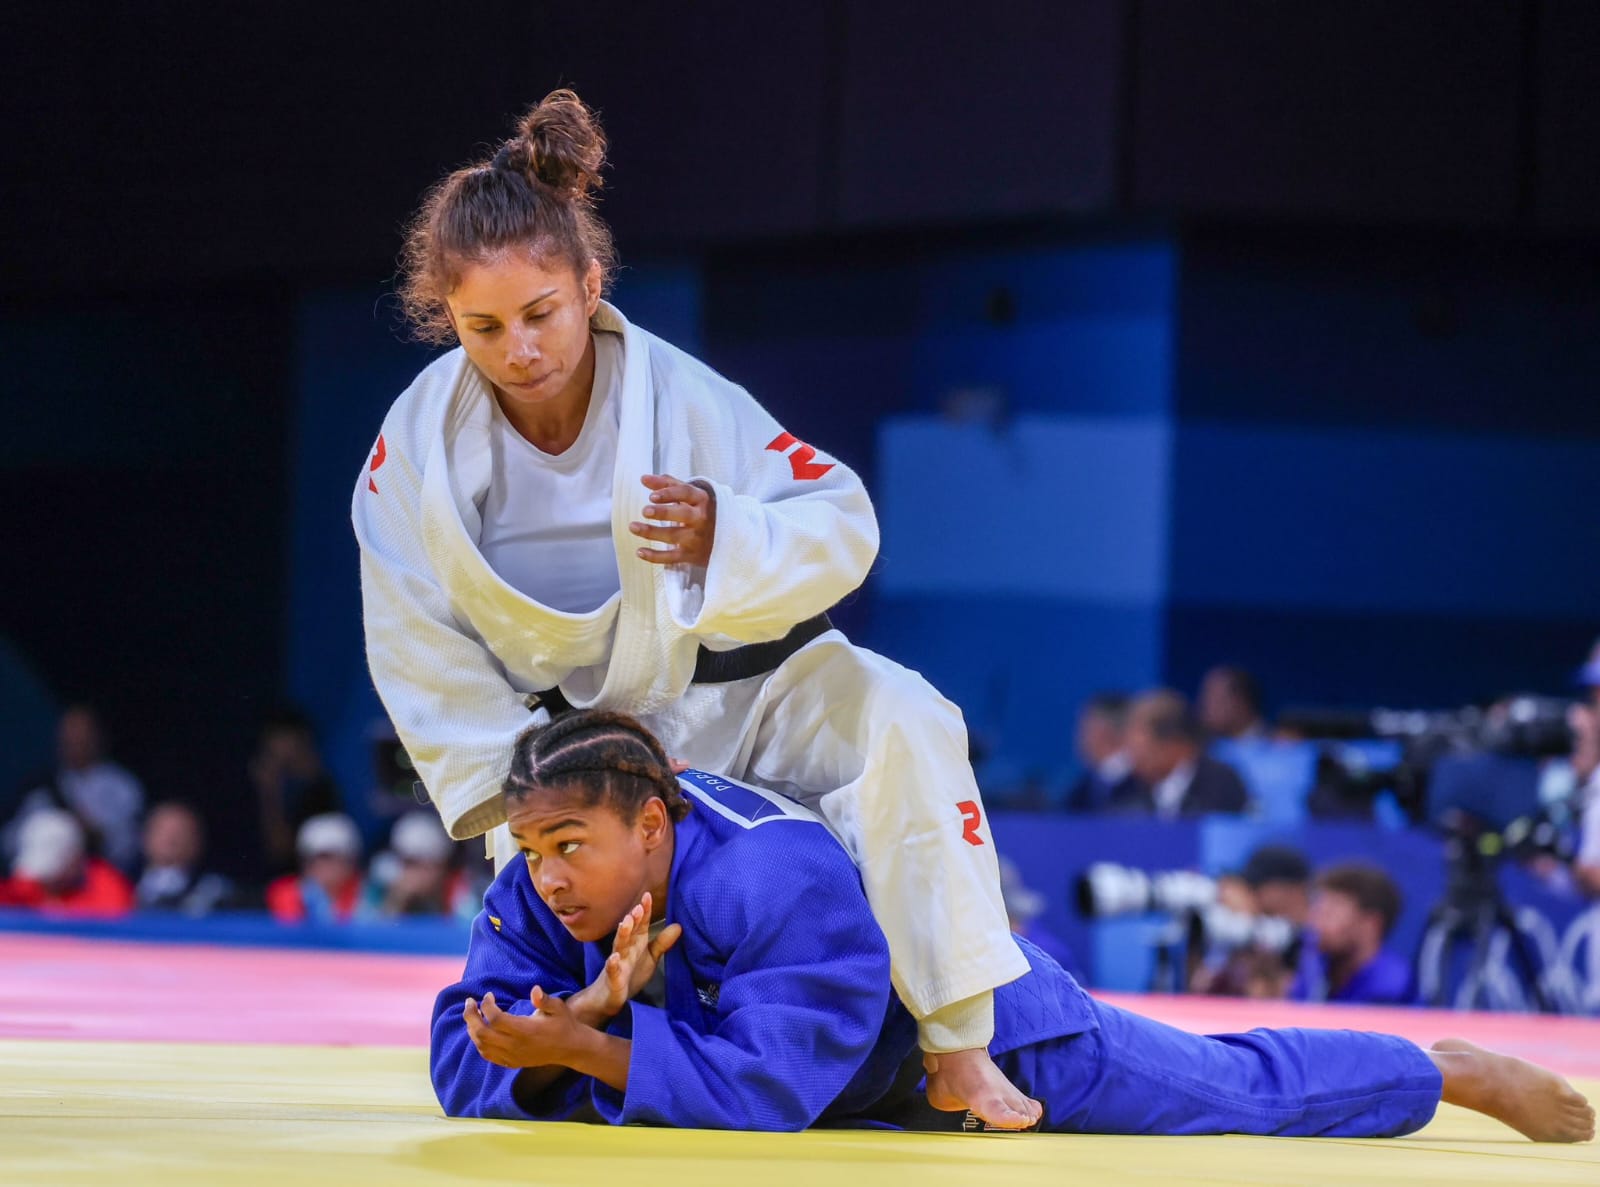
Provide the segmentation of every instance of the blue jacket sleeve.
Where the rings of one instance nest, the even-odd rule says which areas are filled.
[[[855,869],[842,849],[818,829],[820,844],[794,844],[803,826],[772,824],[751,832],[736,863],[723,853],[713,868],[702,870],[683,918],[684,927],[714,938],[727,959],[715,1006],[703,1027],[636,1001],[620,1020],[631,1029],[632,1046],[626,1094],[596,1082],[592,1101],[599,1114],[611,1123],[742,1130],[799,1130],[811,1125],[847,1086],[872,1051],[885,1017],[890,988],[888,946],[871,915]],[[756,864],[769,862],[773,875],[763,877]]]
[[[561,1076],[525,1108],[512,1091],[518,1070],[500,1067],[484,1059],[473,1045],[462,1013],[468,996],[479,1000],[492,991],[500,1007],[514,1014],[531,1014],[530,990],[536,984],[555,996],[580,990],[583,980],[581,949],[565,952],[531,907],[531,891],[526,901],[507,880],[526,873],[519,866],[497,880],[485,896],[484,909],[474,921],[463,978],[439,993],[433,1011],[429,1069],[436,1095],[446,1115],[526,1120],[564,1120],[588,1104],[591,1081],[572,1072]]]

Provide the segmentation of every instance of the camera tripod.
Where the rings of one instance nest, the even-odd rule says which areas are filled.
[[[1507,972],[1516,975],[1536,1011],[1546,1014],[1555,1011],[1543,984],[1543,964],[1500,891],[1494,865],[1481,857],[1455,866],[1445,896],[1430,913],[1416,961],[1419,995],[1422,1004],[1438,1007],[1514,1009],[1520,1005],[1515,990],[1504,982]],[[1454,1002],[1445,1001],[1453,954],[1463,941],[1472,944],[1468,970]]]

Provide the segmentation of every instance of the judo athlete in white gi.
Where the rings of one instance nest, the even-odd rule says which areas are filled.
[[[505,787],[512,833],[526,858],[499,874],[475,923],[463,978],[438,995],[432,1022],[431,1077],[448,1115],[792,1131],[821,1123],[957,1130],[978,1125],[944,1090],[936,1056],[918,1056],[914,1023],[889,989],[889,953],[847,856],[815,816],[782,797],[691,769],[674,779],[660,744],[630,718],[585,710],[519,738]],[[1032,970],[997,991],[993,1055],[1017,1085],[1044,1103],[1040,1128],[1057,1132],[1188,1134],[1237,1132],[1286,1136],[1398,1136],[1426,1125],[1441,1099],[1485,1111],[1539,1140],[1576,1141],[1593,1137],[1594,1111],[1564,1080],[1531,1064],[1447,1040],[1429,1051],[1387,1034],[1292,1029],[1206,1037],[1189,1034],[1094,1001],[1051,959],[1019,938]]]
[[[791,796],[815,809],[848,847],[891,948],[895,989],[918,1020],[923,1048],[946,1057],[952,1089],[988,1122],[1022,1128],[1037,1119],[1038,1108],[1003,1079],[985,1051],[993,1032],[993,989],[1028,970],[1009,935],[990,832],[968,763],[962,715],[917,674],[845,640],[824,612],[863,581],[877,552],[878,529],[869,498],[855,473],[788,434],[747,392],[627,320],[601,298],[613,251],[590,200],[604,145],[590,114],[571,92],[557,92],[534,109],[492,159],[452,174],[430,197],[410,232],[403,295],[414,321],[440,339],[462,343],[426,368],[392,406],[354,493],[370,669],[383,702],[452,836],[463,839],[493,830],[497,863],[513,858],[499,792],[512,742],[523,728],[569,706],[611,708],[640,716],[676,756]]]

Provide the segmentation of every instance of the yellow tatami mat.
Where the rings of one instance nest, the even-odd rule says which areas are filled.
[[[291,1184],[382,1185],[493,1183],[582,1187],[704,1187],[708,1184],[911,1187],[933,1184],[1074,1187],[1136,1183],[1304,1185],[1457,1184],[1600,1184],[1600,1146],[1539,1146],[1486,1119],[1449,1107],[1420,1135],[1397,1141],[906,1134],[828,1131],[793,1135],[735,1134],[445,1120],[431,1097],[424,1050],[413,1048],[26,1040],[0,1040],[0,1182],[9,1187],[79,1184],[97,1187],[287,1187]],[[196,997],[195,1010],[228,1010],[227,1001]],[[1579,1082],[1593,1099],[1600,1094],[1600,1081]]]

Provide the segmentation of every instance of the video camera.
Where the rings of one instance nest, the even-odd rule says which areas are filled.
[[[1390,792],[1412,822],[1448,825],[1445,816],[1450,808],[1460,808],[1501,827],[1539,811],[1536,765],[1539,760],[1569,754],[1573,744],[1566,700],[1521,693],[1486,708],[1471,706],[1449,710],[1364,710],[1290,709],[1279,716],[1279,728],[1309,740],[1336,743],[1376,739],[1398,744],[1398,760],[1374,764],[1356,747],[1325,746],[1317,764],[1315,799],[1368,806],[1379,793]],[[1502,760],[1499,771],[1503,777],[1477,788],[1470,805],[1457,802],[1464,789],[1456,784],[1435,795],[1434,778],[1441,766],[1471,755],[1486,755]],[[1519,762],[1524,779],[1515,778]]]

